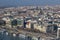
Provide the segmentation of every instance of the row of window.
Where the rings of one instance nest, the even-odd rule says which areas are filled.
[[[11,25],[15,25],[16,27],[17,24],[21,24],[21,21],[17,21],[16,19],[11,21]],[[0,20],[0,26],[5,26],[6,25],[6,21],[2,20]]]

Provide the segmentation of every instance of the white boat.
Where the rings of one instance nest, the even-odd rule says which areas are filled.
[[[8,32],[6,32],[6,35],[8,35]]]
[[[18,35],[20,36],[18,37],[25,38],[25,35],[21,34]]]
[[[14,37],[16,37],[16,34],[13,34]]]

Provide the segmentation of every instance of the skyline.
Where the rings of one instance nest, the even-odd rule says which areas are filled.
[[[54,1],[50,0],[41,0],[43,1],[39,0],[0,0],[0,7],[9,6],[33,6],[31,5],[36,6],[38,6],[41,5],[39,6],[43,5],[41,6],[48,5],[60,5],[60,0],[52,0]]]

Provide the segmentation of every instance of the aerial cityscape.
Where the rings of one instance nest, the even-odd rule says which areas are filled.
[[[25,1],[21,0],[20,1],[20,3],[17,1],[17,5],[16,2],[15,4],[16,0],[14,1],[10,0],[12,1],[8,0],[7,2],[7,0],[5,1],[1,0],[0,3],[1,4],[0,7],[0,40],[60,40],[60,7],[59,3],[60,1],[59,0],[57,1],[58,0],[52,1],[50,1],[48,0],[47,1],[45,0],[40,1],[42,0],[38,1],[40,0],[36,1],[38,0],[33,1],[33,0],[30,1],[26,0],[27,1],[23,0]],[[19,4],[21,3],[21,5]]]

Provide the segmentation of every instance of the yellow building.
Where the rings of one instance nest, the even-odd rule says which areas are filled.
[[[39,27],[38,25],[38,30],[41,32],[47,33],[46,32],[47,27],[43,26],[40,25]]]
[[[28,20],[26,23],[26,28],[31,28],[31,20]]]
[[[45,26],[40,25],[36,24],[34,25],[34,29],[36,29],[40,31],[41,32],[47,33],[46,32],[47,27]]]
[[[28,20],[26,24],[26,28],[34,29],[34,26],[38,27],[37,26],[37,24],[36,26],[37,22],[38,21],[33,20],[35,21],[29,20]]]

